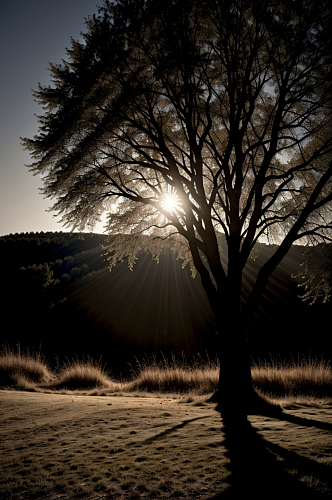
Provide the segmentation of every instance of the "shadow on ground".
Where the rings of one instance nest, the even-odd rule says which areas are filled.
[[[226,448],[226,455],[229,459],[228,468],[230,473],[228,480],[230,487],[225,491],[209,499],[211,500],[220,500],[250,498],[272,500],[286,498],[305,500],[306,499],[322,499],[332,498],[332,467],[307,458],[263,438],[248,421],[241,429],[236,425],[224,425],[222,429],[224,436],[224,444]],[[274,414],[273,418],[286,421],[296,425],[314,427],[332,432],[332,425],[324,422],[289,415],[281,411]]]

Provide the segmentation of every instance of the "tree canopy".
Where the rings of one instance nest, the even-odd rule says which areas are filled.
[[[107,215],[106,229],[111,236],[107,250],[110,268],[120,259],[127,258],[132,266],[140,249],[148,249],[157,259],[163,246],[168,245],[199,274],[218,323],[222,304],[231,309],[233,320],[241,301],[241,315],[247,322],[256,308],[270,275],[296,241],[311,243],[330,239],[332,190],[331,79],[331,3],[325,0],[199,0],[168,0],[162,3],[152,0],[120,0],[114,3],[106,0],[97,15],[88,18],[82,42],[72,40],[67,61],[51,65],[52,85],[39,88],[33,95],[43,107],[38,135],[23,142],[35,161],[29,168],[43,177],[44,195],[56,200],[52,208],[70,228],[82,230],[93,226],[105,211]],[[279,243],[275,251],[259,272],[250,297],[245,301],[240,296],[243,269],[258,240]],[[221,262],[220,244],[227,246],[227,262]]]

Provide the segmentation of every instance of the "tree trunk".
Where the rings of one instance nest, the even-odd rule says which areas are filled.
[[[217,408],[221,413],[223,418],[224,423],[233,423],[237,425],[241,422],[246,421],[249,408],[254,397],[254,392],[251,374],[250,361],[246,332],[241,323],[241,318],[230,315],[227,321],[223,320],[222,324],[218,328],[219,339],[218,356],[220,364],[219,383],[217,398],[218,403]]]
[[[242,268],[240,260],[240,234],[235,231],[228,239],[228,273],[226,283],[216,283],[220,302],[214,312],[216,319],[219,337],[218,355],[220,364],[220,369],[218,393],[218,408],[222,414],[224,422],[246,422],[249,405],[254,393],[250,365],[250,361],[247,338],[247,331],[241,313]]]

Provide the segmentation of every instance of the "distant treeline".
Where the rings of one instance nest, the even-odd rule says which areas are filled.
[[[38,233],[18,233],[0,237],[0,252],[3,264],[3,283],[7,292],[26,296],[24,300],[42,302],[43,306],[53,308],[58,304],[62,304],[71,290],[70,286],[83,278],[104,267],[104,261],[102,257],[100,244],[104,241],[105,237],[93,234],[87,235],[64,233],[42,232]]]

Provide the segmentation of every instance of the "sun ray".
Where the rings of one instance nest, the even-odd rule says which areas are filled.
[[[181,206],[180,198],[178,197],[177,193],[172,191],[173,192],[168,193],[162,197],[161,202],[161,207],[168,212],[173,213],[179,210]]]

